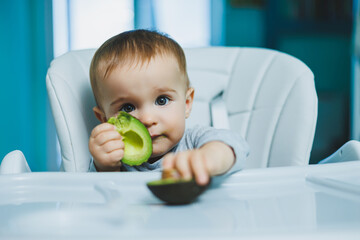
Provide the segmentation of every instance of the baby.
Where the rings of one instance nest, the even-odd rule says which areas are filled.
[[[179,44],[167,36],[158,32],[145,30],[136,30],[121,33],[107,40],[96,52],[92,60],[90,70],[90,79],[97,106],[92,109],[101,123],[93,129],[89,141],[89,150],[93,157],[90,167],[90,171],[149,171],[158,169],[168,170],[175,169],[183,179],[195,178],[196,182],[201,185],[207,184],[210,177],[236,171],[242,168],[248,152],[248,146],[242,137],[230,131],[198,126],[190,129],[185,129],[185,120],[190,115],[194,98],[194,90],[190,85],[187,73],[185,55]],[[111,117],[117,115],[119,111],[125,111],[140,120],[148,130],[152,138],[153,151],[149,160],[139,166],[129,166],[121,162],[124,152],[124,146],[121,135],[117,132],[115,127],[106,121]]]

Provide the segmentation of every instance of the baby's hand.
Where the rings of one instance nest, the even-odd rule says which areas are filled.
[[[163,170],[168,171],[174,169],[179,173],[182,179],[189,180],[194,177],[196,181],[199,185],[205,185],[209,182],[210,174],[207,168],[204,154],[202,152],[199,148],[195,150],[191,150],[183,152],[180,152],[176,154],[170,153],[165,156],[163,162]]]
[[[94,128],[91,134],[89,141],[89,149],[94,159],[94,163],[98,171],[120,171],[121,161],[124,155],[124,144],[121,135],[116,131],[116,127],[108,123],[102,123]]]
[[[210,142],[202,146],[201,148],[177,153],[170,153],[165,156],[163,162],[163,170],[166,171],[174,169],[180,174],[182,179],[190,179],[194,177],[196,181],[199,185],[205,185],[209,182],[210,176],[222,174],[229,170],[234,163],[235,157],[233,150],[227,145],[221,142],[215,141],[214,142]]]

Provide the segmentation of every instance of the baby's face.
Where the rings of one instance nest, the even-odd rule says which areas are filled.
[[[107,79],[100,85],[101,97],[101,103],[106,120],[117,115],[119,111],[124,111],[129,113],[140,120],[147,128],[151,136],[153,144],[153,152],[151,158],[160,157],[166,153],[179,142],[183,135],[185,128],[185,119],[189,116],[193,100],[193,89],[187,89],[185,77],[180,71],[175,57],[163,56],[157,56],[148,63],[118,67],[114,69]]]

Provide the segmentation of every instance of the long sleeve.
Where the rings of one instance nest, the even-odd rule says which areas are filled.
[[[91,157],[89,168],[88,172],[97,172],[96,167],[95,168],[93,157]]]
[[[197,126],[193,128],[186,131],[175,152],[184,151],[186,150],[199,148],[203,145],[209,142],[214,141],[220,141],[226,144],[232,148],[235,154],[235,162],[231,169],[225,174],[228,175],[240,170],[244,168],[246,158],[249,153],[249,147],[246,141],[237,133],[233,131],[226,129],[217,129],[210,127],[205,127]]]

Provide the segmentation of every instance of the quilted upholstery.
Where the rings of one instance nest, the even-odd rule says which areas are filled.
[[[185,49],[187,60],[189,77],[192,85],[195,89],[195,101],[191,115],[187,122],[188,128],[195,124],[213,125],[212,114],[212,103],[215,98],[222,100],[225,112],[223,118],[227,120],[230,129],[237,131],[245,137],[250,146],[250,155],[246,164],[246,168],[253,168],[298,165],[304,165],[308,163],[314,136],[317,116],[317,97],[314,84],[314,77],[310,69],[299,60],[289,55],[273,50],[257,48],[223,47],[208,47],[204,48]],[[62,169],[66,171],[87,171],[89,166],[90,154],[88,150],[88,140],[91,130],[98,122],[91,109],[95,104],[92,94],[88,74],[90,62],[95,50],[91,49],[70,52],[53,60],[47,74],[46,82],[49,97],[61,148],[62,162]],[[219,125],[214,127],[228,127]]]

